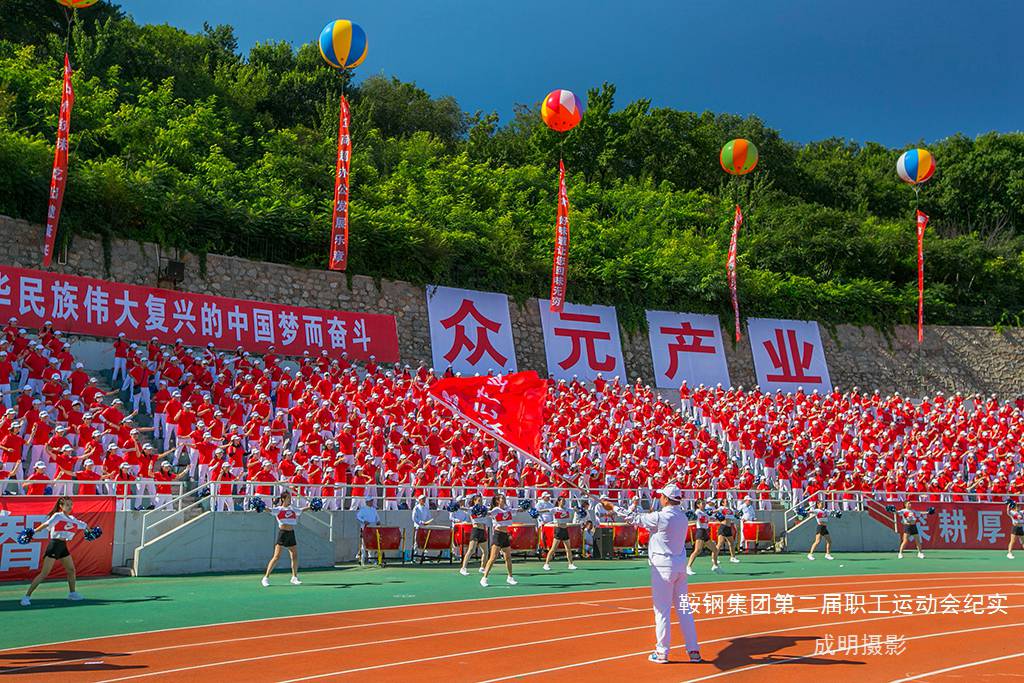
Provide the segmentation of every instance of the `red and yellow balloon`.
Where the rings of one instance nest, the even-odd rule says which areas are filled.
[[[558,89],[549,93],[542,103],[541,112],[541,118],[548,127],[558,132],[567,132],[580,123],[583,111],[582,105],[578,97],[571,91],[563,89]]]
[[[720,164],[724,171],[730,174],[739,176],[744,175],[755,169],[759,159],[758,150],[753,143],[745,139],[733,139],[723,146],[720,153]]]
[[[64,6],[74,9],[80,9],[90,7],[96,4],[99,0],[57,0],[58,3]]]

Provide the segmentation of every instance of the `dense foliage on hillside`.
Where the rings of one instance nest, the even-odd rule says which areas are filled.
[[[833,139],[803,146],[788,142],[757,119],[655,108],[646,100],[615,107],[613,85],[588,92],[584,122],[564,139],[572,212],[569,299],[616,304],[625,325],[636,326],[644,308],[717,312],[729,311],[725,264],[734,199],[741,198],[747,219],[740,240],[740,292],[745,314],[888,325],[916,318],[916,251],[913,219],[914,193],[895,179],[894,164],[900,150]],[[70,176],[60,238],[86,233],[157,241],[166,245],[325,267],[339,97],[346,82],[322,63],[314,45],[260,44],[241,56],[230,26],[209,27],[198,36],[167,26],[140,26],[107,2],[78,13],[71,44],[77,98],[72,119]],[[464,113],[452,98],[436,98],[407,83],[375,75],[347,86],[353,109],[352,273],[544,296],[550,283],[559,137],[542,126],[535,107],[521,107],[513,121],[501,126],[494,115]],[[932,217],[926,242],[929,323],[1017,324],[1024,305],[1024,134],[1014,133],[952,138],[929,144],[940,169],[921,195],[922,208]],[[0,0],[0,213],[43,222],[59,102],[65,19],[56,2]],[[727,181],[717,164],[717,150],[728,138],[749,137],[760,149],[762,162],[746,182]]]

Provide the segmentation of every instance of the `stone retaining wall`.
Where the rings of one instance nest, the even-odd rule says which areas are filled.
[[[280,265],[212,254],[207,256],[205,276],[201,276],[198,256],[120,239],[112,243],[110,273],[104,271],[102,245],[98,239],[75,237],[65,264],[53,264],[54,271],[159,287],[157,276],[162,255],[185,262],[185,279],[177,287],[184,291],[330,309],[390,314],[397,316],[400,353],[404,362],[431,364],[429,328],[424,288],[400,281],[382,281],[379,287],[372,278],[355,275],[348,279],[345,274]],[[999,332],[983,327],[926,327],[925,343],[918,347],[915,328],[901,325],[889,337],[871,328],[843,325],[821,331],[832,382],[843,388],[854,386],[913,395],[937,391],[983,392],[1008,397],[1024,392],[1024,333],[1017,329]],[[537,299],[530,299],[522,306],[510,301],[511,318],[519,368],[547,373]],[[0,263],[38,269],[41,227],[0,215]],[[621,334],[626,366],[631,379],[639,376],[650,382],[654,375],[647,334]],[[727,340],[726,349],[732,383],[749,387],[755,384],[752,357],[746,340],[734,346]]]

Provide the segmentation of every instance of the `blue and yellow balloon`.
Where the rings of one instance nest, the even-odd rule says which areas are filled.
[[[349,69],[354,68],[361,64],[367,55],[368,45],[366,34],[360,26],[348,20],[335,20],[327,24],[321,32],[318,43],[320,52],[323,58],[328,64],[337,69]]]

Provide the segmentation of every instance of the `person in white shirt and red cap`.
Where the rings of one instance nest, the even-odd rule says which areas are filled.
[[[682,491],[673,483],[659,490],[661,508],[656,512],[646,513],[636,510],[635,503],[629,510],[615,509],[616,513],[631,523],[647,528],[650,533],[648,548],[648,559],[651,571],[652,593],[657,641],[656,650],[647,658],[652,662],[662,664],[667,663],[671,644],[671,615],[675,608],[686,644],[689,660],[695,663],[702,662],[692,609],[685,608],[688,603],[688,588],[686,568],[687,558],[685,547],[688,519],[681,507]],[[610,503],[605,503],[606,509],[610,507]]]

